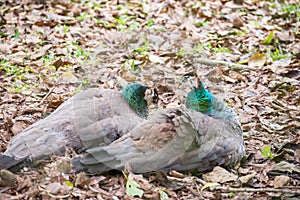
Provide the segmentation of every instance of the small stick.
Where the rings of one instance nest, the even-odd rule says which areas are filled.
[[[244,65],[233,63],[228,62],[224,61],[215,60],[207,59],[201,59],[196,62],[199,62],[201,64],[212,66],[215,66],[219,64],[225,65],[234,70],[239,70],[252,69],[246,65]]]
[[[283,193],[296,194],[300,194],[300,190],[283,189],[275,188],[235,188],[227,186],[216,186],[211,189],[213,190],[221,190],[227,192],[266,192]],[[196,177],[195,176],[196,181],[202,185],[206,184],[207,183],[203,180]]]
[[[49,95],[53,92],[54,88],[53,86],[43,98],[38,105],[39,106],[43,104],[43,103]]]
[[[266,192],[283,193],[296,194],[300,194],[300,190],[285,189],[275,188],[235,188],[227,186],[216,186],[209,189],[214,190],[221,190],[224,192]],[[192,179],[181,179],[173,177],[169,177],[168,175],[168,179],[171,180],[180,182],[185,183],[192,184],[192,180],[194,179],[195,180],[202,185],[205,185],[207,182],[201,179],[196,177],[192,177]]]

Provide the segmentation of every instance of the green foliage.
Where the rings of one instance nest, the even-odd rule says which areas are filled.
[[[106,28],[108,29],[116,27],[117,26],[113,23],[110,23],[106,21],[99,20],[95,19],[95,23],[98,24],[102,25]]]
[[[138,183],[132,180],[127,179],[126,186],[126,194],[133,197],[135,196],[139,196],[137,197],[142,198],[144,191],[139,188],[140,187]]]
[[[131,62],[131,73],[135,75],[139,74],[141,72],[141,68],[136,65],[135,64],[134,59],[129,59],[129,62]]]
[[[85,20],[86,17],[88,17],[88,14],[84,12],[79,15],[81,16],[77,16],[76,19],[81,21]]]
[[[136,53],[144,53],[145,56],[148,52],[149,48],[149,40],[148,42],[145,36],[144,40],[144,44],[136,49],[135,49],[131,52]]]
[[[136,181],[128,179],[128,176],[124,173],[126,172],[122,171],[123,174],[127,180],[126,185],[126,194],[133,197],[136,196],[138,196],[140,198],[143,196],[144,192],[143,190],[138,187],[140,187],[138,183]]]
[[[71,182],[67,180],[66,182],[65,180],[65,184],[70,187],[74,187],[73,183],[71,183]]]
[[[207,182],[206,185],[205,183],[201,189],[201,192],[207,188],[212,188],[218,186],[220,186],[220,184],[215,182]]]
[[[19,75],[23,73],[24,69],[21,67],[14,65],[10,64],[8,61],[4,60],[2,60],[1,63],[0,70],[7,72],[5,74],[6,76]]]
[[[291,16],[296,16],[294,17],[299,18],[300,16],[300,5],[299,3],[297,4],[288,4],[283,6],[281,12],[288,14],[291,18]]]
[[[212,23],[211,22],[211,21],[206,20],[204,21],[195,22],[195,25],[198,27],[204,27]]]
[[[224,52],[228,52],[228,53],[232,52],[229,48],[220,46],[221,45],[217,45],[217,47],[213,47],[212,50],[216,53]]]
[[[149,20],[148,21],[147,26],[150,27],[154,25],[154,21],[155,20],[151,19]]]
[[[67,32],[70,30],[70,26],[63,24],[65,25],[58,25],[54,27],[54,30],[58,33],[63,37],[65,37]]]
[[[247,30],[242,30],[244,31],[239,31],[234,34],[238,35],[246,35],[247,34]]]
[[[271,43],[274,37],[274,31],[271,31],[269,35],[267,37],[262,43],[262,44],[266,45]]]
[[[75,42],[70,43],[69,42],[63,43],[62,42],[63,47],[64,45],[67,51],[67,54],[63,57],[62,58],[74,57],[81,62],[86,61],[88,59],[89,53],[83,49]]]
[[[14,35],[13,38],[15,39],[19,39],[21,34],[19,31],[20,30],[15,29],[14,31]]]
[[[274,52],[270,52],[269,50],[268,55],[269,56],[271,57],[273,61],[275,61],[286,58],[291,57],[293,56],[290,54],[283,54],[282,50],[281,52],[280,49],[276,48],[276,49]]]
[[[20,93],[26,95],[32,94],[31,93],[32,91],[31,86],[27,85],[29,84],[19,83],[14,83],[16,84],[11,84],[11,89],[8,91],[11,93]]]
[[[117,28],[119,31],[123,31],[127,29],[127,25],[128,21],[129,21],[134,18],[133,16],[123,15],[122,15],[118,18],[114,18],[114,19],[117,23]]]
[[[186,52],[186,50],[182,48],[180,48],[176,54],[177,56],[182,58],[182,56],[183,58]]]
[[[1,31],[0,32],[0,38],[4,38],[8,36],[7,34]]]
[[[160,196],[160,200],[168,200],[169,198],[166,192],[160,189],[159,192]]]
[[[230,198],[234,198],[235,197],[235,193],[231,192],[228,194],[229,199]]]
[[[269,158],[273,159],[274,157],[271,151],[271,147],[269,146],[265,146],[261,148],[261,153],[264,158]]]
[[[250,27],[257,28],[261,27],[260,26],[260,23],[257,21],[251,21],[248,23]]]

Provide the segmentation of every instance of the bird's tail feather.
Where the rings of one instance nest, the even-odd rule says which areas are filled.
[[[23,161],[24,160],[17,160],[10,156],[4,155],[0,155],[0,169],[8,169],[14,166],[19,164],[19,163]]]

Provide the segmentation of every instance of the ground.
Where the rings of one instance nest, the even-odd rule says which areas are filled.
[[[71,173],[68,161],[72,151],[58,157],[54,157],[44,167],[35,169],[25,168],[20,172],[13,174],[0,173],[0,199],[47,199],[56,198],[79,199],[133,199],[131,195],[140,193],[126,189],[126,184],[138,182],[144,198],[155,199],[221,199],[225,198],[240,199],[296,199],[300,194],[300,105],[300,71],[300,4],[297,0],[279,1],[250,0],[232,1],[221,0],[209,1],[108,1],[52,0],[2,0],[0,4],[0,82],[0,152],[4,152],[11,138],[30,125],[51,113],[63,102],[79,91],[91,87],[111,88],[118,90],[130,82],[137,81],[159,88],[161,107],[173,106],[182,103],[188,91],[193,87],[194,77],[198,75],[202,79],[207,89],[234,109],[242,125],[247,155],[241,164],[230,171],[226,171],[222,168],[215,168],[212,173],[192,175],[173,172],[166,175],[162,174],[138,175],[115,172],[97,176]],[[5,182],[4,176],[16,178],[16,182]]]

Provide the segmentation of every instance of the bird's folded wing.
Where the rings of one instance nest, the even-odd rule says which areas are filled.
[[[195,142],[200,135],[193,125],[189,116],[184,110],[178,109],[166,109],[168,110],[158,111],[151,116],[150,119],[143,123],[126,135],[105,147],[100,147],[86,150],[89,154],[81,158],[80,159],[80,163],[91,172],[96,172],[97,168],[104,169],[123,169],[128,166],[133,172],[148,172],[160,169],[164,169],[174,162],[195,144]]]

